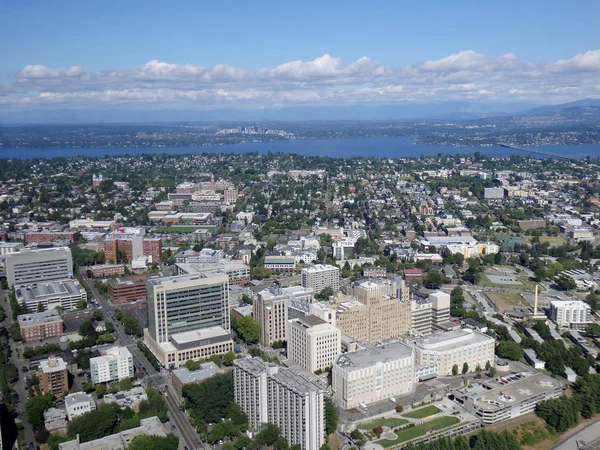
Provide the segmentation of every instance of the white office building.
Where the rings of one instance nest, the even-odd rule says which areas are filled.
[[[224,354],[234,349],[230,333],[229,286],[228,276],[220,272],[207,272],[198,274],[150,279],[146,282],[149,320],[148,329],[144,330],[144,342],[164,367],[179,367],[189,360],[206,359],[213,355]]]
[[[302,318],[293,319],[289,321],[287,345],[288,357],[309,372],[324,370],[332,366],[335,359],[341,352],[341,331],[334,326],[314,315],[309,315]]]
[[[428,299],[419,299],[415,298],[410,301],[411,309],[411,334],[418,336],[427,335],[432,332],[432,302]]]
[[[318,294],[325,288],[330,287],[335,292],[339,291],[340,287],[340,271],[338,266],[318,264],[307,268],[302,269],[301,273],[302,277],[302,285],[304,288],[313,289],[314,292]]]
[[[563,301],[556,300],[551,302],[551,316],[553,321],[560,327],[568,327],[578,329],[584,328],[591,323],[591,309],[589,305],[581,300]]]
[[[456,364],[458,373],[462,373],[464,363],[468,364],[468,372],[474,372],[477,366],[484,368],[488,362],[493,366],[495,353],[495,339],[482,333],[469,329],[443,332],[431,336],[418,338],[414,340],[407,340],[407,343],[416,349],[416,361],[417,365],[437,364],[439,376],[445,376],[452,375],[452,369]]]
[[[335,399],[343,409],[349,409],[363,404],[365,405],[392,397],[402,396],[412,392],[415,385],[415,361],[414,350],[405,344],[397,342],[384,345],[378,345],[368,344],[363,348],[357,351],[340,355],[335,361],[332,371],[332,385]]]
[[[72,394],[67,395],[64,399],[66,409],[66,413],[69,421],[73,420],[75,418],[83,415],[96,409],[96,404],[93,397],[91,395],[81,392],[77,392]]]
[[[111,381],[119,381],[128,378],[132,378],[134,373],[133,362],[133,357],[129,350],[125,347],[115,346],[100,350],[101,356],[90,359],[90,365],[91,379],[93,384],[103,383]]]
[[[64,310],[76,310],[79,302],[87,302],[87,292],[76,279],[67,279],[59,281],[39,283],[32,286],[20,286],[15,289],[16,297],[18,302],[26,307],[29,311],[33,312],[37,311],[40,304],[47,311],[60,307]]]
[[[67,279],[72,277],[73,273],[73,265],[71,252],[69,248],[63,247],[58,248],[41,249],[37,250],[23,249],[16,253],[8,253],[6,256],[6,263],[7,281],[10,286],[18,287],[23,286],[34,286],[40,283],[45,283]]]
[[[234,400],[247,415],[251,429],[258,430],[262,423],[272,423],[279,427],[283,435],[291,445],[299,444],[303,450],[319,449],[325,442],[324,399],[324,393],[322,389],[309,379],[307,375],[296,373],[292,370],[268,363],[259,358],[246,358],[234,360]]]

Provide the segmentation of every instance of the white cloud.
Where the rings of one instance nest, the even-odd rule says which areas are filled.
[[[495,101],[505,102],[526,100],[540,102],[567,101],[589,96],[598,96],[600,71],[600,50],[590,50],[567,59],[545,64],[521,61],[512,53],[492,57],[472,50],[464,50],[439,59],[398,67],[386,66],[365,56],[346,65],[341,58],[325,54],[310,60],[294,60],[274,67],[251,71],[222,64],[211,67],[195,64],[177,64],[153,60],[135,68],[89,72],[78,66],[55,68],[39,65],[28,65],[8,84],[0,85],[0,105],[14,109],[82,105],[91,107],[116,103],[133,107],[148,104],[201,108],[211,108],[225,105],[258,108],[292,105],[329,105],[354,103],[439,102],[450,100]]]

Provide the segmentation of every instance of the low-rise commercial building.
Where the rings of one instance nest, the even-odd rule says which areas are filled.
[[[294,257],[282,256],[267,256],[264,260],[264,267],[271,270],[276,273],[294,273],[296,266],[296,261]]]
[[[20,315],[17,318],[20,328],[22,337],[24,341],[42,340],[48,338],[62,336],[63,332],[63,320],[59,313],[54,309],[51,310],[35,313]]]
[[[124,264],[102,264],[98,265],[91,266],[87,269],[87,273],[89,277],[98,278],[114,276],[120,276],[125,274],[125,268]]]
[[[16,293],[17,301],[24,306],[30,311],[37,311],[40,304],[47,310],[51,310],[59,307],[63,310],[76,310],[80,301],[87,302],[87,293],[77,280],[67,279],[48,283],[41,283],[31,286],[22,286],[16,289]]]
[[[39,232],[29,232],[25,234],[25,240],[28,244],[33,243],[48,243],[53,242],[59,240],[64,240],[68,241],[72,243],[77,242],[79,236],[79,232],[71,232],[49,231],[41,231]]]
[[[103,397],[104,403],[115,403],[121,408],[125,408],[127,407],[137,412],[139,408],[140,403],[148,399],[145,389],[141,387],[135,387],[127,391],[120,391],[113,394],[111,393],[107,394]]]
[[[354,352],[342,354],[336,359],[332,371],[332,385],[335,399],[343,409],[349,409],[364,404],[368,404],[390,398],[409,394],[413,391],[415,384],[415,350],[404,344],[397,342],[383,345],[366,344],[364,348]]]
[[[64,410],[56,408],[51,408],[43,412],[44,420],[44,428],[50,433],[57,433],[67,435],[67,415]]]
[[[114,304],[121,304],[139,300],[146,301],[146,281],[144,277],[140,277],[136,278],[132,277],[127,278],[114,278],[107,281],[108,293],[111,299]]]
[[[70,421],[77,417],[81,416],[96,409],[96,404],[93,397],[91,395],[81,392],[78,392],[65,396],[64,400],[66,409],[66,413],[69,420]]]
[[[183,387],[189,384],[198,384],[218,373],[223,373],[223,370],[218,367],[214,362],[209,361],[202,363],[200,370],[191,371],[185,367],[182,367],[171,372],[171,381],[174,389],[181,398]]]
[[[478,366],[484,368],[488,362],[493,366],[495,358],[495,339],[489,336],[470,329],[463,329],[455,331],[449,331],[415,339],[407,339],[406,343],[416,349],[416,363],[420,365],[433,363],[438,365],[438,376],[452,376],[454,365],[460,374],[466,362],[468,371],[473,373]]]
[[[133,357],[129,350],[125,347],[114,346],[100,350],[101,356],[90,359],[90,370],[92,383],[96,384],[125,379],[133,377],[134,370],[133,367]]]
[[[533,373],[525,372],[508,375],[500,378],[479,383],[470,383],[469,387],[451,392],[451,397],[468,411],[483,421],[484,425],[490,425],[521,416],[535,410],[536,405],[542,401],[560,397],[565,387],[564,383],[540,373]]]
[[[234,398],[236,402],[248,417],[250,429],[258,430],[263,423],[271,423],[277,425],[286,439],[292,445],[299,444],[303,450],[319,449],[325,441],[324,402],[324,391],[310,379],[307,375],[266,362],[259,358],[246,358],[234,360]]]
[[[61,397],[64,393],[68,392],[69,387],[67,366],[63,358],[51,356],[47,360],[41,361],[38,370],[38,375],[40,391],[43,395],[49,393],[57,397]]]
[[[341,331],[334,326],[314,315],[307,315],[306,317],[294,319],[289,322],[287,344],[288,357],[307,371],[312,372],[324,370],[332,366],[335,359],[341,352]]]

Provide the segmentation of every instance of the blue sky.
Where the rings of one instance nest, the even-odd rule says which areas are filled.
[[[385,1],[219,2],[197,1],[46,1],[3,0],[0,21],[0,109],[16,110],[25,108],[104,107],[107,103],[130,107],[161,107],[166,104],[189,108],[210,108],[218,106],[257,107],[359,103],[431,102],[462,99],[476,101],[551,103],[600,96],[600,1],[571,1]],[[293,61],[315,64],[284,66]],[[207,75],[216,66],[221,76]],[[369,58],[358,66],[351,66],[364,57]],[[436,61],[447,61],[441,64],[426,65]]]

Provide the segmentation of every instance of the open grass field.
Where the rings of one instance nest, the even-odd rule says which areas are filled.
[[[493,283],[483,274],[479,283],[478,282],[478,286],[484,287],[488,287],[504,289],[508,289],[529,290],[531,291],[535,289],[536,282],[528,278],[530,277],[516,275],[515,278],[523,284],[518,285],[500,284]],[[542,286],[543,285],[539,285],[540,293],[544,290]],[[497,275],[496,273],[490,273],[493,275]]]
[[[540,236],[539,239],[541,243],[543,243],[547,242],[552,246],[561,246],[566,243],[565,239],[560,236]],[[524,237],[529,244],[532,240],[532,236],[531,236]]]
[[[381,426],[394,427],[400,426],[408,423],[408,420],[400,418],[383,418],[366,423],[359,425],[358,428],[362,430],[371,430],[375,427],[379,425]]]
[[[528,304],[520,294],[506,293],[485,293],[501,312],[511,308],[518,307],[528,307]]]
[[[416,419],[420,419],[431,416],[440,412],[440,409],[433,405],[430,405],[425,407],[414,410],[404,414],[401,416]]]
[[[459,423],[460,421],[457,417],[449,416],[444,416],[427,423],[407,428],[401,430],[396,433],[397,438],[392,440],[388,439],[377,440],[376,443],[386,448],[391,447],[400,443],[425,435],[427,432],[440,430]]]

